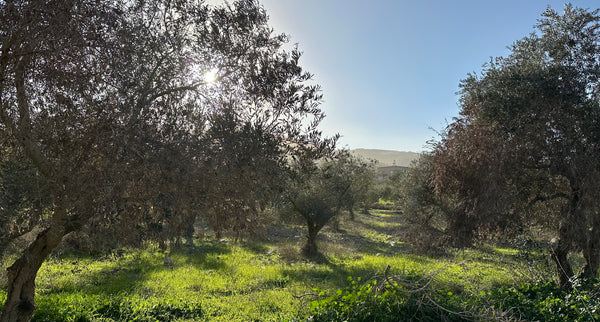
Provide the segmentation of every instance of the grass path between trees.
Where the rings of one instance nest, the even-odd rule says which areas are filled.
[[[298,250],[303,241],[303,226],[298,223],[280,224],[268,229],[264,237],[236,243],[224,240],[218,241],[209,237],[195,241],[195,246],[170,250],[170,256],[174,262],[173,268],[163,265],[164,254],[158,248],[150,246],[144,249],[128,249],[121,252],[99,257],[67,255],[51,259],[44,264],[37,278],[37,309],[34,319],[50,321],[121,320],[156,321],[302,321],[309,316],[309,302],[318,298],[314,293],[315,287],[330,293],[346,286],[349,276],[366,280],[374,276],[381,275],[389,264],[392,274],[411,274],[416,272],[435,276],[440,288],[451,290],[454,294],[473,295],[501,286],[518,284],[535,277],[537,273],[517,250],[509,248],[485,247],[462,251],[452,251],[435,257],[413,254],[401,238],[403,227],[401,213],[387,210],[373,210],[368,214],[358,214],[355,221],[343,219],[338,231],[326,226],[319,238],[318,243],[323,256],[316,260],[306,260],[299,255]],[[0,290],[0,300],[4,299],[6,293]]]

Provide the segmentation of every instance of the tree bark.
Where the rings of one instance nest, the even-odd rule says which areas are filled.
[[[590,242],[586,227],[580,225],[581,218],[578,218],[580,203],[580,185],[574,180],[570,180],[571,192],[570,200],[564,211],[563,220],[559,225],[559,236],[558,241],[553,249],[552,258],[556,264],[560,288],[566,291],[572,290],[572,279],[575,275],[567,257],[569,252],[573,250],[573,246],[577,245],[582,248],[587,263],[581,268],[580,275],[588,275],[592,274],[592,270],[598,268],[598,260],[597,255],[593,255],[594,244]]]
[[[185,230],[184,234],[185,240],[186,238],[185,246],[194,246],[193,240],[195,231],[195,220],[190,220]]]
[[[582,278],[595,278],[597,274],[598,270],[600,266],[600,242],[599,225],[598,221],[594,217],[592,229],[587,231],[585,243],[582,248],[582,251],[585,262],[584,266],[580,270],[578,276]]]
[[[7,297],[0,315],[0,322],[26,321],[30,321],[32,317],[36,306],[34,298],[35,292],[35,279],[41,266],[53,249],[59,245],[65,235],[80,228],[85,222],[73,217],[69,217],[66,209],[62,204],[62,199],[59,197],[55,200],[56,206],[48,227],[38,234],[35,240],[24,250],[19,258],[7,270],[8,274],[8,288]]]
[[[459,248],[463,248],[470,247],[473,243],[476,220],[468,216],[464,208],[457,208],[459,209],[454,209],[452,213],[449,217],[449,223],[448,227],[446,231],[449,233],[450,241],[453,247]]]
[[[572,281],[571,279],[574,275],[572,267],[567,258],[568,254],[571,250],[573,241],[573,223],[567,219],[559,225],[559,238],[552,250],[552,258],[556,265],[558,276],[558,283],[560,288],[568,292],[572,287]]]
[[[308,230],[307,239],[305,244],[302,249],[302,254],[307,257],[313,257],[317,255],[318,251],[316,243],[316,237],[319,231],[322,226],[320,227],[313,222],[307,219],[307,224]]]
[[[54,248],[59,245],[65,233],[65,228],[61,225],[54,224],[40,233],[35,240],[22,254],[8,270],[8,292],[6,300],[0,316],[0,322],[30,321],[33,315],[35,308],[34,293],[35,295],[35,280],[38,271],[42,264]]]
[[[570,290],[572,286],[571,279],[574,275],[573,270],[567,258],[569,251],[568,247],[565,247],[563,239],[560,239],[558,244],[553,250],[552,258],[556,264],[558,275],[558,284],[560,288],[566,291]]]
[[[583,255],[585,260],[585,264],[580,270],[578,276],[582,278],[595,278],[597,274],[598,269],[600,265],[600,260],[597,247],[593,246],[589,246],[583,249]]]
[[[330,220],[331,222],[331,226],[334,230],[339,231],[340,231],[340,221],[338,217],[336,216]]]

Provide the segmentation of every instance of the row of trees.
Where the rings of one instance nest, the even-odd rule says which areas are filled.
[[[316,237],[321,228],[342,211],[366,206],[380,197],[373,193],[374,167],[342,152],[334,153],[336,138],[323,138],[317,127],[323,118],[320,89],[300,66],[298,49],[283,50],[288,38],[273,33],[263,9],[255,0],[241,0],[230,5],[210,6],[201,1],[0,1],[0,251],[28,233],[36,237],[8,270],[8,295],[0,321],[29,321],[34,309],[35,276],[42,263],[68,233],[85,230],[93,236],[124,245],[149,240],[161,241],[189,234],[189,227],[199,214],[218,234],[229,230],[239,234],[251,232],[261,220],[261,211],[270,205],[286,205],[305,220],[309,232],[303,252],[309,256],[317,253]],[[562,15],[548,8],[533,34],[513,44],[510,56],[493,59],[479,75],[469,75],[461,84],[461,110],[428,155],[424,155],[402,179],[399,191],[402,205],[419,237],[428,235],[427,245],[469,246],[476,238],[492,233],[505,233],[540,224],[556,233],[552,254],[562,287],[569,288],[574,276],[594,277],[600,265],[600,186],[600,114],[600,17],[597,12],[567,6]],[[576,275],[567,258],[570,252],[582,252],[585,264]],[[217,81],[204,77],[209,71]]]
[[[589,11],[567,5],[561,14],[549,8],[543,13],[534,33],[514,43],[509,56],[492,59],[479,75],[471,74],[461,83],[460,114],[445,130],[440,141],[433,144],[432,152],[422,158],[406,179],[405,207],[420,232],[438,243],[462,247],[470,245],[476,239],[490,234],[518,232],[533,226],[548,228],[555,237],[552,241],[552,258],[555,262],[561,287],[569,289],[575,277],[595,277],[600,265],[600,22],[599,10]],[[576,274],[567,257],[572,252],[582,252],[585,263]]]

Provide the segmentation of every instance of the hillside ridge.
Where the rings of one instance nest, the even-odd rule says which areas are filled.
[[[411,162],[416,159],[417,159],[420,154],[415,152],[399,151],[394,150],[372,149],[357,148],[349,151],[354,156],[362,158],[368,160],[375,160],[378,162],[377,166],[380,167],[393,166],[393,165],[406,167],[410,166]]]

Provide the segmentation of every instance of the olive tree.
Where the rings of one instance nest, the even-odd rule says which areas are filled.
[[[33,211],[15,210],[27,225],[10,225],[7,232],[2,231],[3,242],[9,242],[29,229],[40,229],[37,237],[8,269],[8,292],[0,321],[29,321],[34,311],[35,276],[41,265],[66,234],[91,227],[91,231],[104,231],[123,243],[149,239],[164,239],[167,230],[176,233],[182,223],[191,220],[206,194],[210,154],[206,137],[213,124],[209,116],[235,109],[243,128],[248,123],[266,133],[263,137],[276,137],[280,148],[266,158],[277,160],[284,154],[308,154],[311,150],[333,145],[336,139],[322,139],[317,127],[324,115],[318,107],[321,97],[319,87],[310,83],[311,76],[299,66],[300,51],[283,51],[287,36],[273,34],[263,8],[256,1],[244,0],[216,7],[208,6],[201,0],[153,1],[0,1],[0,126],[2,151],[8,151],[32,177],[30,182],[40,182],[44,196]],[[3,203],[1,220],[16,218],[3,212],[7,208]],[[3,185],[7,182],[3,171]]]
[[[355,220],[354,208],[359,207],[363,213],[368,213],[369,208],[376,202],[379,200],[375,190],[375,184],[376,174],[374,161],[365,161],[356,159],[344,166],[348,167],[347,172],[352,179],[350,190],[346,197],[346,207],[350,215],[351,220]]]
[[[455,195],[451,194],[436,194],[434,188],[434,167],[431,155],[427,153],[422,153],[417,160],[412,161],[407,171],[390,181],[394,191],[397,206],[402,210],[403,216],[407,222],[406,237],[416,249],[423,251],[433,250],[457,240],[449,237],[456,233],[451,229],[450,224],[458,207],[457,207]]]
[[[364,174],[370,171],[370,164],[353,157],[346,151],[338,151],[318,163],[311,160],[301,160],[295,163],[290,175],[289,183],[284,193],[286,199],[291,206],[293,211],[305,220],[307,227],[306,242],[301,251],[304,255],[310,257],[318,254],[316,240],[318,232],[344,209],[350,209],[359,197],[353,195],[352,185],[361,186],[364,182]],[[362,193],[362,189],[356,189],[357,193]]]
[[[586,264],[579,270],[579,277],[595,277],[600,264],[600,226],[598,184],[600,177],[600,116],[600,17],[597,10],[591,11],[577,8],[567,5],[562,15],[548,7],[536,26],[536,32],[514,43],[509,56],[492,60],[479,75],[470,75],[461,84],[461,114],[447,129],[443,138],[434,150],[435,186],[439,193],[453,192],[458,195],[461,211],[453,218],[467,235],[466,240],[471,239],[475,230],[485,225],[503,228],[512,224],[524,225],[540,219],[535,209],[544,209],[544,216],[553,226],[556,236],[552,251],[552,257],[556,264],[560,286],[568,289],[575,274],[566,256],[572,251],[582,251]]]
[[[281,142],[282,138],[273,135],[267,131],[259,124],[253,124],[247,121],[243,122],[234,110],[227,110],[222,114],[211,116],[212,127],[206,133],[208,156],[206,163],[210,175],[207,182],[208,186],[204,200],[205,221],[214,229],[217,238],[221,238],[222,233],[229,230],[237,237],[244,233],[254,233],[263,222],[261,213],[269,202],[273,200],[283,182],[283,175],[286,164]]]

